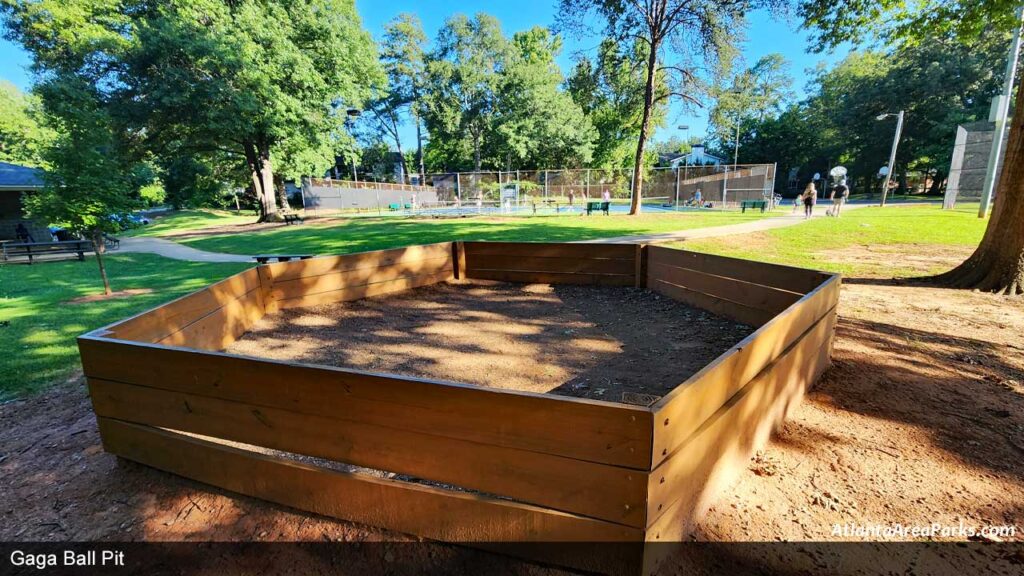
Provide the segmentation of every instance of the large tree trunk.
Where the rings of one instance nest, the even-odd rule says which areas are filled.
[[[633,183],[631,195],[630,215],[640,214],[642,208],[641,199],[643,184],[643,167],[646,144],[654,102],[654,85],[657,69],[657,57],[658,45],[656,41],[651,43],[647,66],[647,74],[644,97],[644,106],[633,171]]]
[[[102,231],[94,231],[91,236],[92,241],[104,289],[104,295],[111,295],[112,291],[105,267],[104,257],[105,249],[105,245]]]
[[[270,156],[269,146],[263,146],[252,143],[245,145],[245,156],[250,169],[254,190],[259,201],[260,209],[260,222],[273,221],[278,218],[273,174]]]
[[[1020,83],[1003,165],[991,218],[981,243],[972,256],[956,268],[935,278],[938,282],[954,287],[975,289],[1010,295],[1024,294],[1024,83]]]

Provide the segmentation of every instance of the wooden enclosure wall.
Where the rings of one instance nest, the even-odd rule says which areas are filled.
[[[432,538],[463,542],[524,541],[665,541],[683,538],[718,489],[761,443],[829,364],[840,278],[817,272],[651,246],[598,244],[455,242],[267,265],[248,270],[183,298],[78,338],[83,366],[106,450],[115,454],[220,487],[314,512]],[[343,301],[463,278],[527,282],[646,286],[660,293],[758,327],[756,331],[649,408],[230,355],[219,352],[265,314],[283,308]],[[267,449],[332,460],[473,490],[469,494],[430,485],[337,471],[266,453]],[[227,446],[215,438],[261,447],[256,451]]]
[[[627,286],[637,285],[640,246],[633,244],[512,243],[507,242],[466,242],[461,244],[464,248],[466,277],[475,279],[530,283],[618,285]]]
[[[227,278],[208,287],[103,329],[104,333],[113,338],[141,342],[181,346],[210,350],[219,350],[225,348],[248,330],[264,313],[264,304],[258,272],[253,268]]]
[[[283,308],[307,306],[353,300],[432,284],[454,278],[453,244],[448,242],[435,244],[279,263],[258,267],[268,313]]]

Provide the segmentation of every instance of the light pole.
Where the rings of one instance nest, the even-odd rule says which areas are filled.
[[[361,116],[361,111],[357,109],[348,109],[346,112],[347,117],[345,123],[347,128],[349,129],[350,135],[355,121],[357,119]],[[358,182],[358,176],[356,166],[355,156],[353,153],[351,159],[354,182]]]
[[[1005,80],[1002,92],[996,98],[994,109],[994,119],[995,124],[992,144],[985,177],[978,217],[982,218],[986,217],[993,194],[997,176],[996,172],[1002,149],[1007,120],[1021,44],[1021,20],[1024,20],[1024,4],[1018,9],[1017,16],[1018,25],[1015,30],[1005,74]]]
[[[678,165],[677,163],[676,170],[675,202],[676,209],[678,209],[679,199],[680,183]],[[684,143],[688,145],[688,135],[689,125],[679,125],[678,129],[684,131]],[[683,159],[684,167],[684,181],[685,177],[686,167],[688,163],[688,159],[684,157]]]
[[[885,206],[888,191],[895,160],[898,144],[902,129],[904,117],[904,111],[901,110],[898,114],[886,113],[878,115],[875,120],[881,121],[893,115],[897,115],[897,123],[889,160],[882,191],[881,206]]]

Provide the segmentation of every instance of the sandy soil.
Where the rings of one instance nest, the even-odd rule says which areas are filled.
[[[983,294],[899,284],[883,280],[849,278],[843,289],[834,364],[779,434],[709,512],[694,539],[708,541],[859,540],[832,534],[834,524],[1018,525],[1016,541],[1024,538],[1024,302]],[[353,541],[408,540],[399,535],[304,514],[216,490],[103,454],[83,385],[75,380],[49,394],[0,406],[0,540],[132,540]],[[671,558],[664,573],[678,573],[699,563],[693,573],[719,574],[726,554],[738,565],[756,567],[760,573],[812,574],[835,573],[820,545],[799,544],[794,547],[733,547],[711,556],[681,553]],[[413,562],[446,566],[451,573],[502,573],[538,574],[558,571],[440,545]],[[968,548],[953,565],[930,571],[917,564],[890,573],[981,573],[1019,573],[1024,556],[1000,557],[1004,548]],[[302,560],[304,573],[337,571],[337,567],[314,558]],[[871,554],[857,555],[867,574],[878,569]]]
[[[502,388],[648,405],[748,335],[754,329],[648,291],[619,287],[527,285],[480,282],[472,284],[440,284],[382,297],[286,311],[266,316],[227,351],[232,353],[354,368]]]

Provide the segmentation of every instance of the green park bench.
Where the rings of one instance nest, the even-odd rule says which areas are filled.
[[[757,209],[759,208],[762,213],[766,211],[768,202],[764,200],[750,200],[746,201],[741,201],[741,212],[745,212],[748,207],[752,209]]]
[[[287,262],[293,259],[302,260],[313,258],[313,255],[307,254],[303,254],[299,255],[255,255],[251,257],[260,264],[266,264],[271,260],[275,260],[278,262]]]
[[[602,211],[605,215],[609,215],[609,210],[610,202],[595,202],[587,202],[586,210],[587,216],[591,215],[593,211]]]
[[[389,210],[392,211],[397,211],[401,209],[400,204],[394,203],[392,203],[388,205]]]
[[[35,257],[46,255],[61,254],[76,254],[79,261],[84,261],[84,253],[93,250],[92,243],[86,240],[72,240],[74,241],[3,243],[3,256],[5,261],[27,257],[28,263],[32,264]]]

